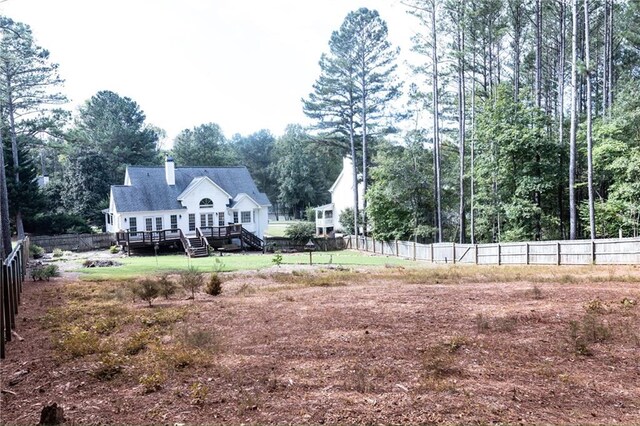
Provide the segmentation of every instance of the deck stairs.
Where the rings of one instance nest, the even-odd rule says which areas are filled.
[[[191,257],[205,257],[209,256],[208,248],[203,242],[201,238],[197,237],[188,238],[190,245],[190,250],[188,249],[186,250],[188,255]]]
[[[241,238],[243,245],[247,246],[253,249],[259,250],[263,250],[264,246],[264,241],[258,237],[254,234],[248,231],[242,226]]]

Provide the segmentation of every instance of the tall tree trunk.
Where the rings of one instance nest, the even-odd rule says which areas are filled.
[[[464,182],[465,170],[465,117],[466,113],[465,106],[465,80],[464,53],[465,49],[464,42],[464,9],[465,5],[464,0],[461,0],[459,5],[460,9],[458,18],[459,26],[457,35],[458,53],[458,108],[459,126],[458,130],[459,134],[459,190],[460,194],[459,205],[459,226],[460,230],[459,243],[464,244],[466,240],[465,194]]]
[[[438,83],[438,69],[437,46],[436,13],[436,0],[432,0],[432,50],[433,72],[432,86],[433,96],[433,133],[435,173],[436,216],[437,238],[437,242],[442,242],[443,238],[442,220],[441,213],[441,181],[440,158],[439,124]]]
[[[361,84],[362,84],[362,121],[363,119],[362,128],[362,152],[363,156],[362,163],[363,192],[362,194],[363,202],[362,217],[363,235],[367,236],[367,226],[366,207],[367,203],[366,199],[367,183],[368,156],[367,147],[367,120],[366,87],[365,77],[363,72]],[[362,66],[365,66],[363,62]]]
[[[569,208],[570,230],[569,237],[572,241],[576,239],[576,229],[577,225],[575,187],[576,163],[576,142],[577,120],[577,111],[578,103],[577,97],[578,93],[577,82],[577,44],[578,22],[578,7],[577,0],[572,0],[572,75],[571,80],[572,84],[571,93],[572,91],[571,108],[571,119],[569,155]]]
[[[471,243],[475,245],[475,150],[476,128],[475,116],[476,110],[476,78],[475,73],[477,64],[476,59],[475,41],[474,39],[473,56],[472,84],[471,97],[472,95],[471,105],[471,124],[472,128],[471,149],[471,154],[470,165],[471,169],[470,196],[470,235]]]
[[[356,250],[358,247],[358,240],[357,236],[359,235],[358,220],[359,213],[358,194],[357,169],[356,155],[354,135],[354,126],[352,118],[349,123],[350,137],[350,147],[352,162],[352,171],[354,187],[353,186],[354,206],[353,210],[354,218],[353,216],[354,228],[354,234],[356,237]],[[353,117],[353,114],[350,116]]]
[[[1,246],[0,251],[0,258],[3,260],[8,257],[12,250],[10,225],[9,214],[8,191],[7,187],[5,163],[3,146],[4,144],[4,139],[3,134],[4,126],[0,122],[0,235],[0,242]],[[4,116],[0,110],[0,117]]]
[[[11,80],[7,80],[7,97],[8,101],[7,103],[9,122],[9,129],[12,151],[14,174],[16,185],[20,183],[19,162],[18,151],[17,134],[15,120],[15,107],[13,101],[12,85]],[[17,234],[19,239],[24,238],[25,234],[20,208],[16,208],[16,215],[15,219]]]
[[[607,64],[608,68],[607,77],[607,108],[610,116],[610,112],[612,105],[614,88],[613,87],[613,24],[614,4],[613,0],[610,0],[609,6],[608,23],[608,28],[609,28],[607,41],[608,47],[607,51],[608,55],[608,59]]]
[[[558,73],[558,139],[559,153],[558,157],[559,165],[559,170],[564,170],[563,158],[564,146],[564,85],[566,36],[565,23],[565,0],[559,0],[560,29],[559,40]],[[560,234],[562,238],[566,238],[564,221],[563,190],[563,184],[561,180],[558,184],[558,212],[560,228]]]
[[[513,45],[512,43],[513,53],[514,70],[513,85],[514,101],[517,102],[519,98],[520,84],[520,63],[521,49],[522,27],[522,21],[523,17],[521,0],[510,1],[509,3],[513,28]]]
[[[542,13],[541,0],[536,0],[535,13],[535,29],[536,37],[535,60],[535,72],[534,89],[536,105],[539,109],[541,107],[542,87],[541,88],[542,74],[542,64],[541,66],[542,58]]]
[[[588,184],[589,219],[590,222],[590,236],[592,240],[596,238],[595,223],[593,180],[592,149],[592,124],[591,85],[590,41],[590,33],[588,0],[584,0],[584,16],[585,20],[584,24],[585,38],[585,53],[586,75],[586,95],[587,99],[586,103],[587,139]]]

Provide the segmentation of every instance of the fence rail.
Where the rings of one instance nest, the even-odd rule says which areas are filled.
[[[28,257],[29,253],[29,239],[25,238],[16,245],[10,255],[2,262],[0,278],[0,359],[5,359],[6,342],[12,341],[12,332],[16,326],[16,318],[21,298],[22,286],[25,277]]]
[[[282,251],[304,251],[307,241],[296,241],[289,238],[281,237],[266,237],[264,245],[265,251],[269,252]],[[343,250],[347,241],[346,239],[338,238],[313,238],[312,240],[315,245],[315,249],[319,251],[326,251]]]
[[[595,264],[604,265],[627,264],[640,264],[640,238],[630,238],[587,240],[527,242],[484,244],[468,244],[446,243],[424,244],[405,241],[379,241],[369,237],[344,236],[346,248],[357,249],[363,251],[437,263],[491,264],[498,265],[506,264],[547,265],[578,265]]]

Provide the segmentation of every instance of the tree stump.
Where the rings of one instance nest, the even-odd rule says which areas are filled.
[[[39,425],[57,425],[61,424],[65,422],[65,420],[62,407],[58,407],[57,403],[53,403],[53,404],[43,407],[41,414]]]

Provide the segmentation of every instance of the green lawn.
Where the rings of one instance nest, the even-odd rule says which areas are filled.
[[[122,266],[101,268],[82,268],[77,270],[85,280],[122,280],[147,275],[156,275],[168,272],[175,272],[193,266],[205,272],[214,270],[222,261],[223,271],[257,270],[273,266],[274,254],[232,254],[221,257],[217,256],[191,259],[183,255],[140,256],[136,256],[120,259]],[[312,253],[313,264],[356,266],[415,265],[414,262],[394,257],[374,256],[346,250],[347,251],[323,252],[316,252]],[[303,264],[309,264],[309,253],[295,253],[293,254],[282,254],[282,265]]]
[[[299,223],[304,221],[297,220],[293,220],[287,221],[281,220],[283,221],[270,221],[267,229],[265,234],[272,237],[284,237],[285,235],[284,233],[288,226],[295,223]]]

